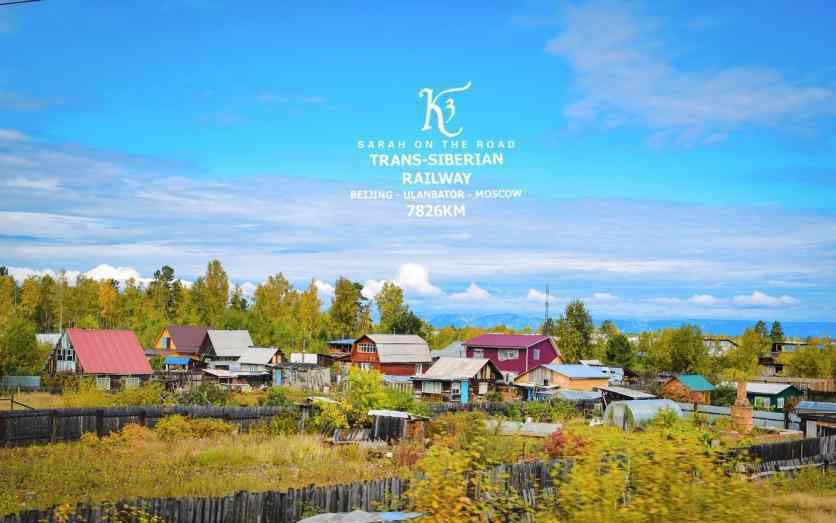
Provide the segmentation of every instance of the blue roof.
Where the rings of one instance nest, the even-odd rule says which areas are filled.
[[[607,379],[610,377],[598,367],[594,367],[580,364],[544,364],[543,367],[568,377],[571,379]]]
[[[345,338],[341,339],[331,340],[327,343],[336,345],[343,344],[341,345],[349,344],[353,344],[355,340],[354,338]]]
[[[800,401],[795,407],[795,411],[803,411],[825,413],[836,413],[836,403],[829,402],[807,401]]]
[[[683,385],[693,392],[698,392],[711,391],[715,390],[715,386],[708,381],[705,377],[699,374],[683,374],[676,377]]]
[[[189,358],[187,357],[171,356],[167,356],[164,361],[165,364],[170,365],[189,365]]]

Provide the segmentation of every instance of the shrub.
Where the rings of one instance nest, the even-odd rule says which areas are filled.
[[[156,425],[155,431],[160,438],[167,441],[186,438],[205,438],[219,435],[230,434],[235,431],[235,427],[232,425],[220,420],[208,418],[202,418],[192,419],[179,415],[173,415],[162,418]]]
[[[250,432],[270,436],[274,436],[295,434],[299,432],[299,421],[295,414],[288,412],[257,423],[250,428]]]
[[[147,382],[136,388],[123,390],[114,395],[111,399],[112,406],[156,406],[172,402],[162,384],[154,382]]]
[[[111,396],[106,392],[97,388],[94,381],[87,379],[83,379],[78,382],[77,389],[66,392],[62,397],[63,407],[72,408],[104,407],[111,405]]]
[[[262,398],[261,405],[266,406],[289,407],[293,405],[293,402],[288,398],[287,393],[284,387],[275,386],[267,390],[266,396]]]
[[[214,384],[208,383],[203,383],[195,390],[181,394],[178,399],[178,403],[188,405],[210,405],[223,406],[227,404],[230,400],[231,393],[226,389]]]

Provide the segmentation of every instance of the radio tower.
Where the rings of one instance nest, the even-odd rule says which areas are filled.
[[[545,315],[544,324],[548,324],[547,323],[549,319],[549,303],[550,299],[549,292],[549,286],[550,285],[546,284],[546,289],[545,310]]]

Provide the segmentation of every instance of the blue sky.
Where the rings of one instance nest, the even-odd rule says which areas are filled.
[[[0,70],[0,260],[21,275],[62,269],[108,275],[148,275],[165,262],[187,280],[201,273],[208,258],[219,257],[234,281],[250,286],[281,270],[301,285],[316,277],[327,299],[328,286],[340,273],[368,284],[369,293],[386,279],[402,283],[413,306],[421,312],[538,312],[543,306],[539,293],[548,282],[558,305],[573,297],[585,298],[597,317],[833,320],[836,304],[836,158],[833,135],[836,111],[835,7],[826,2],[761,4],[616,2],[510,2],[422,3],[362,2],[335,8],[327,2],[229,4],[204,0],[122,3],[99,1],[49,0],[0,8],[0,44],[5,50]],[[353,145],[359,139],[422,137],[420,87],[447,88],[470,80],[473,86],[457,103],[467,137],[512,137],[518,145],[502,169],[477,172],[477,187],[522,187],[526,195],[518,200],[468,203],[469,217],[452,220],[418,220],[405,217],[402,202],[356,202],[347,197],[352,188],[400,188],[397,171],[373,169]]]

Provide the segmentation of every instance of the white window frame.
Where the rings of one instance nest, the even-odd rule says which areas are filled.
[[[480,395],[484,395],[488,393],[488,383],[484,381],[480,381],[478,387],[478,394]]]
[[[498,351],[498,361],[504,361],[515,360],[519,359],[519,350],[515,349],[503,349]]]
[[[765,396],[754,396],[754,406],[762,408],[770,408],[771,404],[770,398]]]
[[[777,397],[776,400],[777,408],[782,409],[783,409],[785,404],[784,401],[785,399],[782,397]]]
[[[473,358],[484,358],[484,350],[482,349],[474,349],[473,352]]]
[[[442,386],[441,382],[435,381],[422,381],[421,392],[427,394],[442,394]]]
[[[423,364],[421,363],[416,363],[415,368],[415,374],[418,375],[422,374],[423,372]]]
[[[535,360],[539,360],[541,356],[541,349],[533,349],[533,359]]]
[[[370,362],[362,362],[358,363],[360,369],[366,371],[367,371],[372,369],[372,366]]]
[[[361,343],[359,344],[358,345],[358,351],[364,353],[374,353],[376,352],[376,348],[374,344],[372,343]]]

